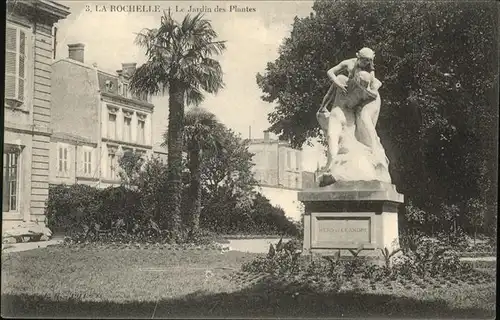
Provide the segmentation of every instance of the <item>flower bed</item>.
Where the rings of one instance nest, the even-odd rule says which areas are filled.
[[[291,241],[285,244],[280,240],[276,246],[270,245],[269,253],[264,257],[259,257],[254,260],[243,265],[241,271],[248,275],[242,280],[241,276],[235,279],[244,282],[258,275],[266,275],[275,280],[307,288],[315,287],[320,290],[326,289],[335,291],[348,290],[377,290],[381,289],[388,291],[399,289],[420,289],[424,290],[432,288],[436,289],[464,285],[481,285],[493,282],[494,277],[475,270],[471,264],[461,262],[456,253],[442,246],[437,242],[424,241],[403,250],[403,254],[386,261],[386,265],[382,267],[372,264],[368,260],[355,257],[347,260],[340,257],[340,252],[334,256],[311,260],[306,257],[301,256],[300,247],[297,241]],[[385,250],[385,256],[390,257],[389,253]]]

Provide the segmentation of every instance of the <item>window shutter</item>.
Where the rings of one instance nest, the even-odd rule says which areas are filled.
[[[9,165],[9,158],[8,154],[4,153],[3,154],[3,184],[3,189],[2,191],[3,195],[2,208],[2,212],[8,212],[9,210],[9,197],[10,193],[9,188],[9,169],[8,171]]]
[[[5,71],[6,73],[5,82],[6,80],[5,87],[5,98],[16,98],[16,60],[15,43],[16,39],[14,38],[14,47],[12,52],[7,50],[11,50],[7,47],[9,46],[8,42],[10,41],[7,35],[7,40],[6,63],[6,67]],[[14,37],[16,29],[11,29],[9,30],[14,30]]]
[[[60,146],[58,149],[58,160],[59,166],[58,171],[62,171],[63,167],[62,162],[62,149]]]
[[[6,30],[6,50],[12,51],[16,51],[16,47],[17,47],[16,43],[17,37],[17,31],[16,29],[11,27],[7,27]]]
[[[64,171],[66,172],[68,170],[67,167],[67,163],[68,159],[67,154],[67,150],[68,149],[64,148]]]
[[[26,36],[25,32],[21,30],[20,32],[19,43],[19,52],[21,55],[25,55],[26,43]]]
[[[6,75],[5,82],[6,80],[5,87],[5,97],[8,98],[15,98],[16,77],[11,75]]]
[[[16,99],[20,101],[25,101],[25,87],[26,63],[27,33],[22,30],[11,26],[7,26],[6,31],[6,60],[5,64],[6,68],[5,82],[5,97],[11,99]]]

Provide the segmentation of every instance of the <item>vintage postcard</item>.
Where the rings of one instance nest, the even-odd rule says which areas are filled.
[[[499,6],[495,1],[426,1],[408,2],[368,1],[284,0],[154,1],[6,0],[2,216],[2,316],[48,318],[375,318],[495,318],[496,297],[498,116]]]

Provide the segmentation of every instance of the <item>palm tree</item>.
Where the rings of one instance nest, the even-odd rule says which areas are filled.
[[[190,109],[185,115],[184,128],[184,147],[188,157],[188,167],[190,174],[188,209],[188,227],[192,235],[198,231],[201,211],[202,185],[202,172],[201,167],[202,163],[203,151],[211,150],[217,152],[222,151],[221,140],[223,126],[217,119],[215,115],[199,107]],[[168,141],[168,131],[164,136],[164,142]]]
[[[155,217],[162,222],[162,227],[170,226],[175,235],[180,229],[181,221],[180,217],[182,186],[181,176],[182,172],[182,158],[184,115],[185,104],[199,105],[204,100],[204,92],[216,93],[223,87],[222,70],[219,62],[210,57],[220,54],[225,50],[225,43],[221,41],[215,41],[217,34],[213,29],[209,20],[204,20],[200,14],[193,17],[187,15],[181,23],[174,21],[169,12],[164,12],[159,29],[144,29],[137,36],[136,43],[146,49],[147,62],[138,68],[132,77],[130,87],[134,94],[156,95],[169,93],[168,146],[168,171],[165,194],[169,208],[170,220],[165,217]]]

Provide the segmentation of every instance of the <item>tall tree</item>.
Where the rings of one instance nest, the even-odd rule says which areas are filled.
[[[222,187],[225,193],[228,189],[230,194],[244,193],[249,194],[257,182],[254,177],[252,170],[254,163],[252,162],[253,154],[248,151],[249,141],[243,139],[231,129],[223,127],[220,133],[220,142],[224,147],[220,152],[214,153],[212,150],[208,150],[203,158],[203,169],[202,171],[204,184],[207,191],[212,194],[217,194]]]
[[[195,16],[187,15],[180,23],[173,20],[169,12],[164,12],[159,27],[154,29],[144,29],[137,36],[136,43],[146,49],[147,62],[140,66],[132,77],[130,87],[135,94],[145,94],[152,95],[169,93],[168,147],[168,179],[164,193],[168,201],[164,211],[170,214],[165,217],[157,217],[162,223],[162,227],[169,227],[174,231],[180,230],[181,222],[182,172],[183,168],[182,155],[183,144],[184,110],[186,104],[200,105],[204,98],[204,92],[216,93],[223,87],[222,70],[218,61],[214,60],[212,56],[221,54],[225,48],[224,41],[216,41],[217,34],[213,29],[209,20],[204,19],[200,13]]]
[[[219,150],[208,149],[204,152],[203,157],[202,173],[203,195],[202,225],[211,230],[219,232],[227,232],[230,225],[234,226],[245,226],[250,229],[252,220],[250,213],[255,193],[253,189],[256,183],[252,170],[253,164],[252,160],[253,154],[248,151],[248,141],[243,139],[232,130],[223,126],[220,132],[220,142],[223,148]]]
[[[217,119],[215,115],[200,107],[189,109],[185,116],[184,129],[184,146],[187,153],[188,166],[190,173],[188,196],[188,227],[192,235],[199,230],[199,224],[201,211],[202,189],[202,159],[204,151],[208,151],[216,154],[220,153],[223,147],[221,143],[221,134],[223,126]],[[165,134],[165,144],[168,140],[168,134]]]

